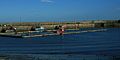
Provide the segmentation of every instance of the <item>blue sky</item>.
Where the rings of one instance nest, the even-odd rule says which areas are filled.
[[[43,21],[41,22],[52,21],[68,21],[79,20],[77,21],[82,20],[93,20],[108,19],[106,20],[111,19],[111,20],[114,19],[120,19],[120,0],[0,0],[0,22],[19,22],[20,20],[20,15],[21,17],[21,21],[26,22],[39,22]]]

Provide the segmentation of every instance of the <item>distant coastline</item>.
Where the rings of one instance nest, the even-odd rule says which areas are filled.
[[[57,25],[65,25],[68,27],[65,29],[73,29],[86,28],[120,28],[120,20],[95,20],[91,21],[80,21],[66,22],[21,22],[7,23],[0,23],[0,31],[3,25],[11,25],[17,28],[18,32],[20,30],[28,30],[33,26],[42,26],[46,28],[47,29],[52,29]]]

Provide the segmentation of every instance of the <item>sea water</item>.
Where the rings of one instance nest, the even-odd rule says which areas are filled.
[[[43,37],[27,38],[18,38],[4,37],[0,37],[0,54],[43,54],[47,55],[51,54],[60,55],[58,54],[62,55],[69,54],[86,55],[104,55],[115,56],[119,56],[120,54],[120,28],[107,28],[107,31],[101,32],[92,32],[76,34],[72,34],[60,36],[49,36]]]

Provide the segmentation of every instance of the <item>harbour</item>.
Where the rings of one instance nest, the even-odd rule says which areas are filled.
[[[120,0],[70,0],[0,0],[0,60],[120,60]]]

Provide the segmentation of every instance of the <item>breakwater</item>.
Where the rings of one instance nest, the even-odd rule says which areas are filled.
[[[27,32],[20,32],[23,34],[17,34],[17,35],[13,33],[0,33],[0,36],[4,37],[8,37],[21,38],[27,38],[38,37],[51,36],[55,36],[60,34],[52,33],[41,33],[38,31],[27,31],[29,32],[25,31]],[[73,34],[87,33],[90,32],[103,32],[108,30],[106,29],[99,29],[95,30],[87,30],[83,31],[77,30],[73,32],[67,32],[63,33],[64,35]],[[22,35],[26,33],[27,33],[27,35]],[[40,34],[35,34],[33,33],[37,33],[36,32]]]

